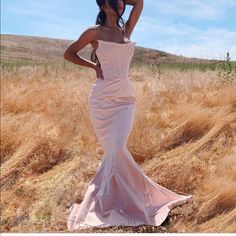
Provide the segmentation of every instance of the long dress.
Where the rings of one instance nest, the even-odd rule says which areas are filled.
[[[104,80],[98,78],[91,88],[88,99],[89,114],[96,136],[104,149],[104,155],[100,162],[96,173],[90,182],[83,200],[80,204],[75,203],[70,206],[67,221],[67,226],[69,231],[95,226],[95,227],[118,226],[135,226],[143,224],[160,226],[167,217],[169,212],[173,207],[186,202],[192,198],[192,195],[184,196],[171,191],[164,187],[156,183],[146,176],[144,172],[138,165],[127,148],[127,143],[134,119],[136,93],[128,77],[128,72],[131,60],[135,50],[135,46],[136,42],[120,43],[98,40],[98,47],[96,50],[96,54],[100,62]]]

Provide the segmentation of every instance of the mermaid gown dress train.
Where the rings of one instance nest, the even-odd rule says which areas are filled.
[[[160,226],[166,218],[170,209],[191,199],[193,195],[184,196],[171,191],[149,179],[135,161],[127,148],[127,141],[133,125],[135,108],[136,94],[128,77],[129,66],[135,49],[136,42],[120,43],[98,40],[98,47],[96,51],[97,56],[101,64],[104,80],[97,79],[90,91],[88,99],[89,114],[96,136],[104,149],[104,155],[99,164],[99,166],[95,175],[89,184],[83,200],[80,204],[74,203],[69,209],[69,214],[67,218],[67,226],[69,231],[93,226],[100,227],[124,225],[129,226],[134,226],[143,224]]]

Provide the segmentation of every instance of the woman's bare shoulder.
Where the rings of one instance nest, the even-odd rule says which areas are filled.
[[[87,38],[90,38],[91,40],[95,40],[97,36],[97,30],[99,26],[100,25],[91,25],[84,29],[80,36],[80,37],[83,36]]]
[[[98,30],[100,25],[92,25],[90,26],[85,30],[89,30],[96,31]]]

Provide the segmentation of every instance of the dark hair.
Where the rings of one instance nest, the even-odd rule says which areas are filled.
[[[124,8],[122,13],[119,16],[118,7],[118,0],[96,0],[97,4],[99,7],[100,8],[106,4],[107,1],[109,4],[114,10],[117,14],[118,17],[117,22],[118,27],[121,28],[122,31],[124,31],[124,21],[122,17],[123,14],[125,10],[126,1],[124,0],[123,0],[124,4]],[[107,15],[103,9],[101,9],[98,14],[95,23],[97,25],[101,25],[103,26],[106,20]],[[95,49],[94,49],[91,54],[91,61],[96,63],[98,62],[99,64],[99,61],[96,54]],[[120,21],[122,25],[122,28],[119,23]]]

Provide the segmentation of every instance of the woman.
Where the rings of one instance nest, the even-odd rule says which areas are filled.
[[[186,196],[177,194],[157,184],[147,177],[144,172],[140,169],[127,148],[127,142],[133,124],[135,108],[136,94],[128,78],[128,71],[131,60],[134,53],[136,42],[131,42],[130,37],[142,11],[143,7],[143,0],[96,0],[100,10],[97,18],[95,26],[89,28],[83,32],[78,40],[69,46],[64,55],[64,58],[74,63],[90,67],[96,70],[97,79],[91,89],[88,97],[89,115],[96,135],[104,150],[104,155],[99,164],[98,170],[90,183],[83,200],[80,204],[74,203],[69,210],[70,212],[67,221],[67,226],[70,231],[80,228],[95,226],[99,227],[125,225],[138,225],[145,224],[158,226],[165,220],[171,208],[175,206],[183,203],[190,199],[192,195]],[[75,54],[89,43],[93,44],[94,50],[91,56],[91,62]],[[127,4],[134,6],[126,23],[124,23],[121,17],[125,10]],[[119,22],[123,22],[121,28]]]

